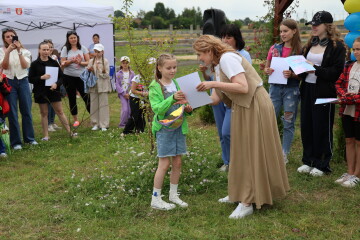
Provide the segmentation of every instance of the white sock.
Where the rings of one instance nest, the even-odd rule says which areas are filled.
[[[153,190],[153,194],[152,195],[156,197],[160,197],[161,195],[161,189],[158,189],[154,187]]]
[[[170,192],[176,192],[177,194],[178,184],[171,184],[170,182]]]

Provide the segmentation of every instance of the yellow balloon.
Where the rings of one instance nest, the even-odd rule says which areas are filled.
[[[344,4],[344,9],[349,13],[351,13],[360,12],[360,0],[346,0]]]

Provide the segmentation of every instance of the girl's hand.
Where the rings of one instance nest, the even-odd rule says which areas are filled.
[[[40,79],[45,80],[49,79],[51,76],[49,74],[45,74],[41,76]]]
[[[283,72],[283,76],[286,78],[290,78],[292,74],[292,71],[290,70],[284,70]]]
[[[267,68],[264,69],[264,70],[267,75],[271,75],[274,71],[275,70],[269,67]]]
[[[205,66],[201,64],[199,65],[199,69],[201,72],[205,72],[208,68]]]
[[[92,66],[87,68],[89,72],[93,72],[94,70],[94,68]]]
[[[56,83],[55,83],[51,85],[50,90],[54,91],[55,89],[56,91],[57,85]]]
[[[214,87],[213,84],[214,86],[213,82],[214,83],[213,81],[209,81],[207,82],[201,82],[196,88],[197,91],[205,91]]]
[[[184,93],[180,90],[181,91],[178,91],[175,93],[173,98],[176,100],[181,100],[185,99],[185,97]]]
[[[183,100],[180,100],[174,103],[174,105],[179,104],[186,104],[189,102],[185,99],[181,99]]]
[[[146,97],[147,97],[149,93],[147,91],[143,91],[142,93],[141,91],[141,96]]]
[[[185,112],[188,113],[192,112],[193,109],[192,108],[190,105],[186,105],[184,109]]]

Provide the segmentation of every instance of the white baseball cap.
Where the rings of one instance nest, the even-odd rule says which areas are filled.
[[[94,45],[94,50],[103,51],[104,51],[104,46],[101,44],[99,43]]]
[[[127,61],[129,64],[130,62],[130,58],[127,56],[123,56],[120,58],[120,62]]]

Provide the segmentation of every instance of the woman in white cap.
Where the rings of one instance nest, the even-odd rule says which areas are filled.
[[[127,56],[123,56],[120,58],[121,66],[120,64],[120,69],[116,74],[116,90],[121,101],[121,108],[120,121],[119,128],[123,128],[126,126],[127,122],[130,117],[130,97],[129,93],[131,88],[131,81],[134,77],[135,75],[133,71],[131,70],[129,65],[130,63],[130,58]]]
[[[330,160],[332,156],[333,135],[332,131],[334,121],[335,105],[330,103],[324,104],[315,104],[316,98],[336,98],[335,82],[337,81],[344,67],[346,50],[340,33],[334,24],[332,16],[329,12],[323,11],[319,11],[314,15],[312,21],[305,24],[311,24],[311,36],[304,48],[304,56],[315,69],[315,71],[308,72],[299,76],[303,79],[300,89],[301,95],[301,135],[303,147],[303,154],[302,159],[303,165],[296,170],[301,173],[308,173],[313,176],[320,176],[331,172],[330,165]]]
[[[90,99],[90,112],[91,122],[93,127],[92,130],[96,130],[100,129],[105,132],[109,126],[109,113],[108,94],[111,90],[111,85],[109,73],[109,65],[108,61],[104,56],[104,46],[100,43],[94,45],[95,57],[90,60],[88,66],[88,70],[94,73],[97,78],[97,81],[94,87],[89,87]]]

